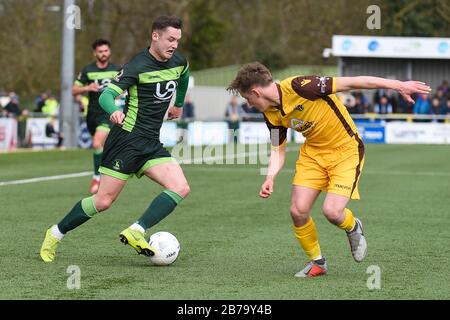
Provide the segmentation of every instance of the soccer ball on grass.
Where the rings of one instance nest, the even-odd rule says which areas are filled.
[[[163,231],[152,234],[149,240],[150,246],[156,250],[155,254],[149,257],[151,263],[155,265],[164,266],[172,264],[177,258],[179,254],[180,248],[179,242],[175,236],[168,232]]]

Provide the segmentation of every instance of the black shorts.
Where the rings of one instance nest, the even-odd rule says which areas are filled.
[[[109,115],[108,114],[90,113],[88,112],[86,119],[87,126],[88,130],[92,137],[93,136],[94,136],[96,131],[99,130],[103,130],[109,132],[112,126],[112,124],[109,119]]]
[[[136,134],[128,132],[117,126],[114,126],[108,136],[105,143],[99,172],[122,180],[126,180],[135,174],[139,179],[143,175],[145,170],[159,164],[177,161],[171,155],[163,146],[159,140],[136,135]]]

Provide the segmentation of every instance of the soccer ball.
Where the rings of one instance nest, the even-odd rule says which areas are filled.
[[[152,264],[161,266],[168,265],[172,264],[177,258],[180,250],[180,246],[179,242],[176,237],[172,233],[162,231],[152,234],[149,240],[150,246],[156,250],[155,255],[149,257]]]

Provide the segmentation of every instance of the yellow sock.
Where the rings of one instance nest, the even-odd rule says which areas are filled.
[[[300,245],[311,260],[318,258],[321,254],[320,246],[318,240],[318,235],[316,227],[314,222],[311,217],[308,222],[304,226],[298,227],[294,226],[295,232],[296,237]]]
[[[351,210],[350,210],[346,208],[345,207],[344,212],[345,217],[343,222],[339,225],[338,226],[339,228],[344,230],[348,232],[349,231],[351,231],[354,227],[356,223],[355,219]]]

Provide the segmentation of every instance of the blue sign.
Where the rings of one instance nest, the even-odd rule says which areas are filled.
[[[374,40],[370,42],[369,42],[368,46],[368,50],[371,51],[376,51],[379,47],[379,42],[375,40]]]
[[[344,40],[342,44],[342,49],[345,51],[351,50],[350,49],[352,45],[352,41],[347,39],[348,40]]]
[[[449,48],[449,44],[446,42],[441,42],[440,44],[439,42],[438,48],[438,52],[441,53],[445,53],[447,52]]]
[[[384,144],[385,142],[385,129],[384,125],[380,124],[358,123],[356,125],[359,132],[362,138],[362,139],[365,143]]]

